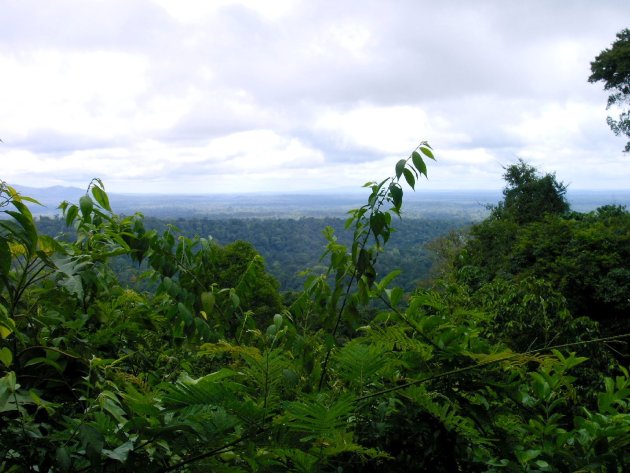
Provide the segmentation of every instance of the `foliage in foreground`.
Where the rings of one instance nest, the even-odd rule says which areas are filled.
[[[351,211],[346,225],[354,232],[351,245],[341,245],[331,228],[326,229],[328,268],[324,274],[311,276],[291,307],[279,308],[258,253],[245,246],[225,260],[225,251],[205,239],[179,237],[171,227],[161,234],[145,230],[141,215],[121,218],[112,212],[101,181],[94,180],[78,204],[62,203],[65,220],[77,230],[76,242],[66,243],[38,234],[24,198],[4,184],[1,190],[5,219],[0,221],[0,471],[270,471],[318,472],[323,471],[626,471],[630,462],[630,381],[626,370],[611,363],[610,373],[598,373],[587,380],[576,378],[576,370],[591,363],[580,353],[598,340],[569,341],[561,346],[515,351],[505,343],[513,336],[490,310],[493,293],[478,301],[461,285],[450,283],[407,296],[394,283],[396,272],[381,276],[375,272],[375,263],[393,231],[392,221],[401,211],[404,181],[412,188],[426,171],[425,158],[434,158],[430,147],[423,142],[408,159],[397,162],[394,177],[365,184],[370,192],[366,205]],[[121,254],[149,264],[156,291],[142,294],[121,286],[107,262]],[[571,318],[562,311],[548,316]]]

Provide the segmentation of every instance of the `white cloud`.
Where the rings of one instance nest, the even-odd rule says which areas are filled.
[[[611,43],[630,15],[630,4],[621,1],[527,2],[402,1],[394,3],[376,1],[220,0],[209,2],[182,0],[83,2],[76,0],[60,0],[42,7],[30,0],[9,3],[0,17],[0,139],[1,178],[24,184],[69,183],[84,186],[83,180],[99,175],[115,190],[177,190],[189,192],[243,190],[301,190],[355,186],[391,173],[392,165],[424,139],[435,147],[439,162],[430,165],[428,187],[469,188],[501,187],[501,166],[523,157],[579,187],[617,186],[629,176],[624,166],[623,140],[614,136],[605,124],[605,95],[600,86],[587,83],[590,60]]]
[[[295,3],[293,0],[267,0],[263,1],[255,0],[214,0],[210,1],[188,0],[155,0],[168,14],[178,21],[185,23],[201,23],[207,20],[211,16],[215,15],[222,9],[236,5],[246,8],[255,12],[268,20],[276,20],[287,14],[291,9]]]
[[[331,135],[342,149],[347,148],[359,148],[382,154],[408,153],[418,145],[427,136],[432,135],[432,127],[426,113],[420,107],[402,106],[384,107],[362,104],[357,107],[347,111],[334,109],[323,112],[315,123],[315,129]]]

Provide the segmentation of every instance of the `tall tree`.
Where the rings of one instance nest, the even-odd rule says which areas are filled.
[[[624,29],[617,34],[617,40],[612,43],[611,47],[602,51],[591,63],[591,75],[588,80],[593,83],[601,81],[605,82],[604,89],[612,92],[608,98],[607,108],[615,106],[621,109],[618,121],[608,116],[607,123],[616,135],[624,135],[630,138],[630,94],[630,29]],[[627,141],[624,151],[630,153],[630,141]]]
[[[519,224],[527,223],[539,220],[546,214],[561,214],[569,210],[569,205],[565,197],[566,187],[562,182],[558,182],[554,173],[550,174],[540,175],[534,167],[519,159],[518,163],[505,168],[504,178],[507,186],[503,189],[504,199],[493,211],[493,217],[514,221]]]

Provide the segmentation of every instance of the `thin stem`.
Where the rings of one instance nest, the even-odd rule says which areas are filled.
[[[178,463],[159,470],[159,473],[165,473],[176,470],[184,466],[221,453],[235,446],[244,441],[268,430],[269,429],[263,427],[252,433],[241,436],[232,441],[227,443],[222,446],[200,454],[192,456]]]
[[[338,310],[335,325],[331,334],[332,337],[334,338],[339,328],[344,310],[349,298],[350,291],[355,281],[358,280],[358,272],[355,264],[355,266],[351,276],[347,285],[345,293],[340,307]],[[331,346],[327,351],[324,361],[322,364],[322,370],[318,385],[318,391],[321,391],[326,377],[329,360],[333,347]],[[370,219],[373,214],[379,211],[386,197],[386,193],[381,193],[379,198],[370,213]],[[358,250],[359,252],[366,247],[368,239],[372,232],[372,228],[368,226],[368,229],[363,238]],[[365,217],[363,216],[355,223],[355,229],[357,229],[360,219]]]
[[[413,323],[406,316],[390,303],[387,299],[383,297],[382,292],[379,296],[379,299],[385,303],[387,307],[391,310],[406,324],[416,333],[418,333],[424,342],[432,346],[434,349],[441,350],[438,345],[429,338]]]

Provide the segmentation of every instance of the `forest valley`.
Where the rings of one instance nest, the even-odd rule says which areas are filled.
[[[630,213],[621,206],[605,206],[588,213],[572,212],[565,198],[566,186],[522,161],[506,168],[504,198],[483,222],[447,234],[430,243],[438,264],[430,283],[402,288],[398,269],[384,271],[379,261],[400,220],[404,194],[427,175],[426,161],[435,159],[430,145],[422,142],[407,159],[399,160],[391,177],[366,184],[367,202],[347,215],[345,240],[330,226],[322,228],[325,241],[321,263],[306,275],[302,289],[283,295],[253,245],[243,240],[224,245],[200,236],[184,236],[172,225],[149,229],[141,214],[123,217],[113,212],[103,183],[95,178],[78,202],[59,205],[73,238],[55,238],[40,231],[27,205],[35,202],[3,182],[0,191],[0,354],[0,472],[340,472],[587,472],[630,472],[630,379],[627,371],[630,299]],[[131,285],[111,265],[122,257],[141,267],[146,286]],[[400,257],[413,263],[413,252]]]

